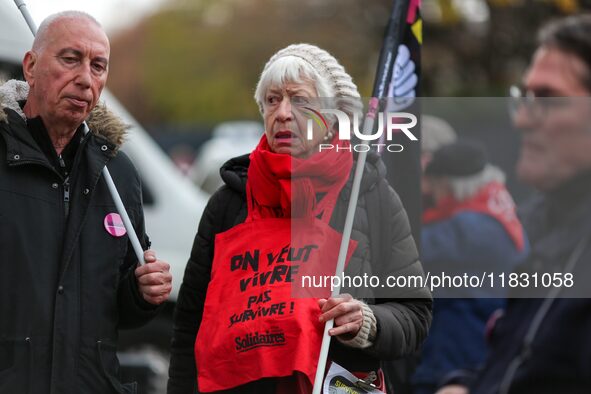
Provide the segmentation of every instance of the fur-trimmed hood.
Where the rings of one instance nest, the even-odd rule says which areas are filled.
[[[88,126],[93,133],[104,137],[118,148],[123,144],[129,125],[125,124],[120,118],[107,109],[105,104],[99,102],[92,111],[87,120]],[[26,117],[17,101],[27,100],[29,91],[29,87],[26,82],[17,80],[9,80],[0,86],[0,121],[5,123],[9,120],[6,112],[2,109],[8,108],[18,113],[24,120]]]

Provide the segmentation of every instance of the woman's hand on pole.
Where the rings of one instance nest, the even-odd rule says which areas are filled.
[[[334,328],[329,330],[329,336],[336,336],[341,335],[349,339],[355,337],[361,328],[363,323],[362,303],[354,298],[349,294],[342,294],[338,296],[325,299],[320,299],[318,302],[322,313],[319,318],[321,323],[334,319]]]

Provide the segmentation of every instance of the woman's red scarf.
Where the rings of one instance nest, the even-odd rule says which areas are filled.
[[[266,137],[264,134],[258,145],[250,155],[250,162],[246,187],[249,213],[249,218],[298,218],[317,217],[326,223],[330,220],[339,194],[349,178],[353,163],[352,154],[348,151],[350,144],[346,141],[339,141],[339,151],[333,150],[317,152],[306,159],[295,158],[287,154],[278,154],[271,151]],[[306,394],[312,391],[311,382],[301,373],[297,372],[290,376],[277,378],[276,394]]]
[[[250,162],[246,187],[249,204],[249,215],[262,218],[302,218],[314,216],[328,220],[331,216],[339,194],[349,178],[353,162],[352,155],[348,150],[349,145],[348,141],[339,141],[339,152],[334,149],[318,152],[305,159],[295,158],[287,154],[278,154],[271,151],[264,134],[258,145],[250,155]]]

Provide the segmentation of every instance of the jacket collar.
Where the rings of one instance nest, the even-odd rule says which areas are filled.
[[[87,120],[89,128],[93,134],[103,137],[113,147],[115,152],[123,144],[128,126],[119,118],[109,111],[103,103],[99,103],[92,111]],[[29,91],[29,87],[26,82],[15,80],[10,80],[0,86],[0,108],[4,109],[0,113],[0,123],[6,123],[13,124],[20,118],[23,124],[25,124],[26,118],[18,102],[27,99]],[[10,112],[18,116],[10,116]]]

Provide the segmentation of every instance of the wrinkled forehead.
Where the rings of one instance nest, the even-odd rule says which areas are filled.
[[[267,94],[271,93],[278,94],[286,94],[290,96],[298,96],[317,97],[317,93],[314,84],[311,80],[301,79],[298,81],[278,81],[274,83],[269,85],[266,90]]]
[[[48,28],[46,36],[46,48],[50,48],[54,51],[59,51],[63,49],[69,48],[84,52],[88,51],[92,52],[94,56],[100,56],[108,59],[110,52],[110,44],[107,36],[102,28],[92,21],[86,18],[78,17],[80,18],[60,18],[53,22]]]

